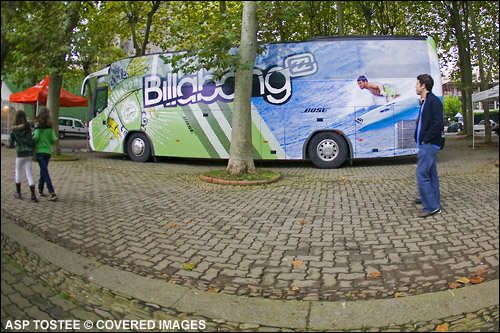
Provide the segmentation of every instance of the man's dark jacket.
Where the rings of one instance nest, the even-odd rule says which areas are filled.
[[[444,141],[443,137],[444,127],[443,123],[444,119],[443,106],[441,101],[431,92],[427,92],[426,98],[424,106],[420,113],[421,121],[419,140],[418,144],[427,144],[429,143],[438,146],[442,148]],[[415,141],[417,140],[418,122],[417,123],[417,128],[415,131]]]

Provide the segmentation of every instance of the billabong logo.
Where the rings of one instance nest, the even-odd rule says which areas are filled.
[[[234,101],[234,83],[235,75],[231,72],[227,73],[218,80],[214,79],[214,75],[203,69],[193,74],[179,77],[177,73],[169,73],[163,78],[158,75],[143,76],[143,100],[145,108],[162,104],[166,107],[183,106],[189,104],[203,103],[210,104],[217,101],[230,102]],[[292,95],[292,88],[291,79],[297,77],[311,75],[317,71],[317,65],[311,52],[289,56],[284,60],[285,68],[275,65],[262,70],[254,67],[253,76],[252,97],[263,97],[266,102],[276,105],[286,104]]]

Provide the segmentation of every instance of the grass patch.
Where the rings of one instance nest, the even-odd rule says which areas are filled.
[[[79,156],[63,154],[58,155],[52,154],[51,156],[51,160],[58,161],[71,161],[78,160],[79,158]]]
[[[256,170],[257,174],[245,174],[240,176],[234,175],[230,173],[226,170],[214,170],[208,171],[203,173],[202,175],[208,177],[224,180],[233,181],[257,181],[266,180],[268,181],[277,177],[280,173],[269,170]]]

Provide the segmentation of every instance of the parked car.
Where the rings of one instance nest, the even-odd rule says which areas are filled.
[[[478,124],[474,125],[474,127],[473,128],[475,132],[484,131],[485,129],[484,120],[481,120]],[[490,127],[491,129],[497,125],[494,121],[490,119]]]
[[[82,135],[87,136],[88,132],[87,126],[79,119],[68,117],[59,117],[59,138],[62,139],[67,135]]]
[[[463,124],[458,122],[454,122],[456,123],[452,123],[448,126],[447,131],[449,133],[458,132],[463,130]]]

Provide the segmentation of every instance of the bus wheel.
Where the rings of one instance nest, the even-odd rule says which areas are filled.
[[[144,133],[132,133],[130,137],[127,142],[127,153],[132,160],[138,162],[144,162],[150,159],[151,155],[151,149],[149,141]]]
[[[347,145],[343,137],[337,133],[333,132],[323,132],[314,136],[311,140],[308,146],[308,152],[312,162],[317,168],[337,168],[343,164],[347,156]]]

